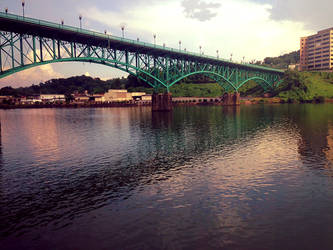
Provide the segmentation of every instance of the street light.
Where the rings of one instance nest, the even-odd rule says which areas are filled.
[[[202,48],[201,44],[199,47],[200,51],[200,56],[202,54],[201,50]]]
[[[23,18],[25,15],[24,10],[25,4],[25,0],[22,0],[22,6],[23,14]]]
[[[122,34],[123,39],[124,38],[124,34],[125,26],[123,23],[121,26]]]
[[[63,27],[64,23],[64,19],[61,19],[61,24]]]
[[[5,13],[8,14],[8,7],[5,8]]]
[[[83,18],[81,14],[79,16],[80,25],[80,29],[82,29],[82,18]]]
[[[232,58],[233,54],[231,52],[230,57],[230,61],[232,61]]]
[[[166,46],[165,42],[164,44],[163,42],[163,48],[167,47]]]
[[[137,42],[139,42],[139,38],[137,38]]]
[[[181,50],[181,39],[179,42],[179,50]]]
[[[245,63],[245,56],[243,56],[243,63]]]
[[[217,55],[217,59],[219,59],[219,50],[216,50]]]
[[[154,45],[156,45],[156,34],[154,32],[153,36],[154,40]]]

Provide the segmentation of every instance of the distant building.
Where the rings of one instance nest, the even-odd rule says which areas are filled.
[[[89,101],[95,102],[97,103],[101,103],[105,102],[105,99],[104,94],[94,94],[90,96],[89,97]]]
[[[132,95],[132,94],[127,92],[127,90],[123,89],[109,89],[107,93],[104,94],[104,98],[106,102],[116,102],[125,101],[129,101],[133,100]]]
[[[42,102],[40,96],[38,95],[32,95],[34,96],[30,96],[22,97],[20,101],[20,104],[33,104],[40,103]]]
[[[50,103],[65,102],[66,100],[65,95],[61,94],[42,94],[39,96],[39,100],[40,98],[41,102],[46,103]]]
[[[298,64],[290,64],[288,67],[289,70],[294,70],[298,71],[300,67],[300,65]]]
[[[75,104],[76,103],[88,103],[90,99],[91,98],[87,95],[85,94],[81,94],[76,93],[72,94]]]
[[[147,95],[146,94],[145,92],[131,92],[130,94],[132,95],[132,99],[138,101],[138,100],[142,100],[143,96]]]
[[[144,95],[142,95],[141,98],[142,101],[152,101],[152,95],[146,94]]]
[[[318,70],[323,71],[333,70],[333,27],[328,29],[322,30],[316,34],[306,37],[302,37],[300,41],[300,70],[303,71],[305,70],[312,71]]]
[[[0,104],[7,103],[11,101],[12,101],[13,97],[14,96],[0,96]]]

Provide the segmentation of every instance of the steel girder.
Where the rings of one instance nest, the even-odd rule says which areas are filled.
[[[116,48],[102,42],[98,45],[87,42],[85,43],[72,41],[68,41],[51,38],[13,32],[4,31],[0,31],[0,78],[4,77],[29,68],[50,63],[75,61],[78,62],[88,62],[106,65],[126,72],[139,78],[155,89],[163,87],[168,91],[176,83],[189,76],[197,74],[202,74],[214,80],[227,91],[237,91],[246,83],[251,80],[255,81],[266,90],[271,89],[277,86],[281,80],[282,74],[267,70],[248,68],[244,65],[240,64],[228,64],[217,61],[215,62],[202,59],[185,57],[181,54],[177,57],[168,54],[158,55],[143,50],[139,48],[135,51],[126,49],[126,47]]]

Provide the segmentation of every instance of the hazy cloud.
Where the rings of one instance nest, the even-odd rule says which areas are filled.
[[[211,19],[216,16],[217,16],[217,13],[213,10],[215,10],[221,6],[221,4],[219,3],[214,3],[210,2],[208,3],[201,0],[183,0],[182,3],[182,7],[184,8],[184,12],[186,16],[186,17],[196,19],[200,21],[207,21]]]
[[[51,64],[47,64],[45,65],[31,68],[12,75],[10,75],[4,78],[0,79],[0,88],[7,86],[17,87],[22,86],[24,86],[32,84],[38,84],[41,82],[48,80],[52,78],[58,78],[62,77],[62,74],[54,70]]]
[[[315,1],[309,0],[294,0],[290,1],[274,0],[250,0],[250,1],[259,3],[270,4],[272,8],[270,11],[272,20],[285,20],[301,22],[305,24],[305,27],[313,30],[317,30],[327,28],[333,26],[332,16],[333,4],[333,0],[319,0]]]

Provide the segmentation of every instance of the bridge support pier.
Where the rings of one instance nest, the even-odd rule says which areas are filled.
[[[222,105],[225,106],[233,106],[240,105],[240,95],[237,91],[236,93],[225,93],[222,97]]]
[[[172,104],[172,94],[170,93],[158,94],[160,93],[153,93],[152,98],[152,110],[153,112],[158,111],[171,111],[173,107]]]

